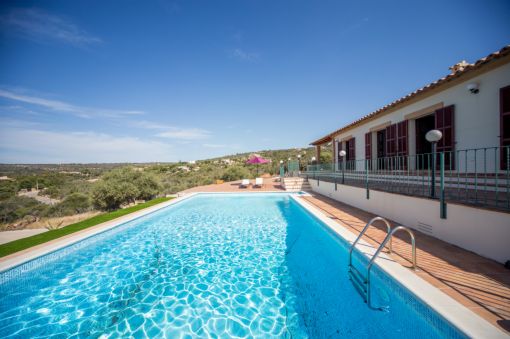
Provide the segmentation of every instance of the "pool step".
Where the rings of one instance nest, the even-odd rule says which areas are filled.
[[[366,303],[367,301],[367,282],[365,278],[355,267],[351,265],[348,272],[350,280],[352,281],[354,286],[363,298]]]
[[[311,188],[310,184],[309,184],[307,179],[299,177],[287,177],[283,178],[283,187],[284,187],[286,191],[293,191],[310,190]]]

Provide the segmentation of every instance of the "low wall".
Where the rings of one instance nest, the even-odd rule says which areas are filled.
[[[338,184],[335,191],[335,184],[321,181],[318,183],[316,179],[310,179],[309,183],[314,191],[323,195],[369,212],[392,220],[396,222],[476,253],[502,263],[510,259],[510,214],[449,203],[447,205],[447,219],[440,219],[439,201],[413,197],[385,192],[370,190],[370,199],[366,199],[366,189]]]

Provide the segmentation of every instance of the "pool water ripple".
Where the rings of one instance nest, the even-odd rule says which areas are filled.
[[[199,196],[121,226],[122,230],[114,232],[58,260],[24,273],[19,277],[0,285],[0,337],[38,338],[99,337],[236,338],[294,338],[355,336],[359,337],[424,335],[439,338],[442,334],[405,307],[404,302],[395,297],[390,298],[391,311],[386,314],[369,310],[346,278],[346,251],[321,226],[285,194],[252,196]]]

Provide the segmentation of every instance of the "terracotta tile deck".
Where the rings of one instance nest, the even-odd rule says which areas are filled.
[[[504,268],[501,264],[422,233],[414,230],[416,236],[418,275],[504,331],[510,334],[510,270]],[[357,235],[368,221],[375,215],[312,192],[310,197],[301,197],[314,205],[331,218],[337,221]],[[401,232],[393,240],[393,251],[392,258],[406,267],[411,267],[411,246],[407,234]],[[376,227],[369,228],[363,238],[374,246],[378,246],[387,234],[384,224],[375,223]],[[391,222],[393,227],[395,223]]]
[[[504,331],[510,334],[510,270],[504,268],[501,264],[435,238],[414,230],[416,238],[418,269],[415,273],[424,279]],[[375,215],[312,192],[310,197],[300,197],[319,208],[324,213],[341,224],[357,235],[367,222]],[[263,189],[250,187],[246,189],[239,188],[240,181],[221,184],[196,187],[183,192],[244,192],[267,191],[282,191],[280,184],[272,179],[265,179]],[[411,249],[410,242],[405,233],[400,233],[393,241],[393,251],[392,258],[406,267],[411,267]],[[370,228],[363,238],[374,246],[378,246],[386,235],[385,227],[377,222],[374,227]],[[396,224],[390,221],[394,227]]]
[[[179,193],[205,192],[249,192],[272,191],[284,191],[283,187],[281,186],[279,181],[276,182],[277,178],[264,178],[264,183],[262,187],[253,188],[254,179],[249,180],[251,184],[246,188],[240,188],[241,179],[238,181],[228,182],[221,184],[215,184],[195,187],[181,192]]]

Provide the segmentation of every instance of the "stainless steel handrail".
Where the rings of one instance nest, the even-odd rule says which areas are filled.
[[[388,241],[391,241],[392,236],[397,232],[402,230],[407,232],[411,236],[412,250],[412,259],[413,269],[416,269],[417,265],[416,256],[415,237],[413,232],[409,228],[402,226],[397,226],[387,235],[373,256],[368,265],[367,270],[367,303],[370,308],[371,306],[371,300],[370,277],[370,272],[375,260],[378,256],[385,245]]]
[[[352,266],[352,253],[355,246],[364,234],[370,225],[371,225],[376,221],[382,220],[386,225],[387,227],[387,237],[391,232],[391,227],[388,221],[385,219],[381,217],[374,217],[367,223],[358,236],[351,246],[349,252],[349,267]],[[391,238],[390,236],[390,241],[388,249],[390,254],[392,251],[392,243]]]

